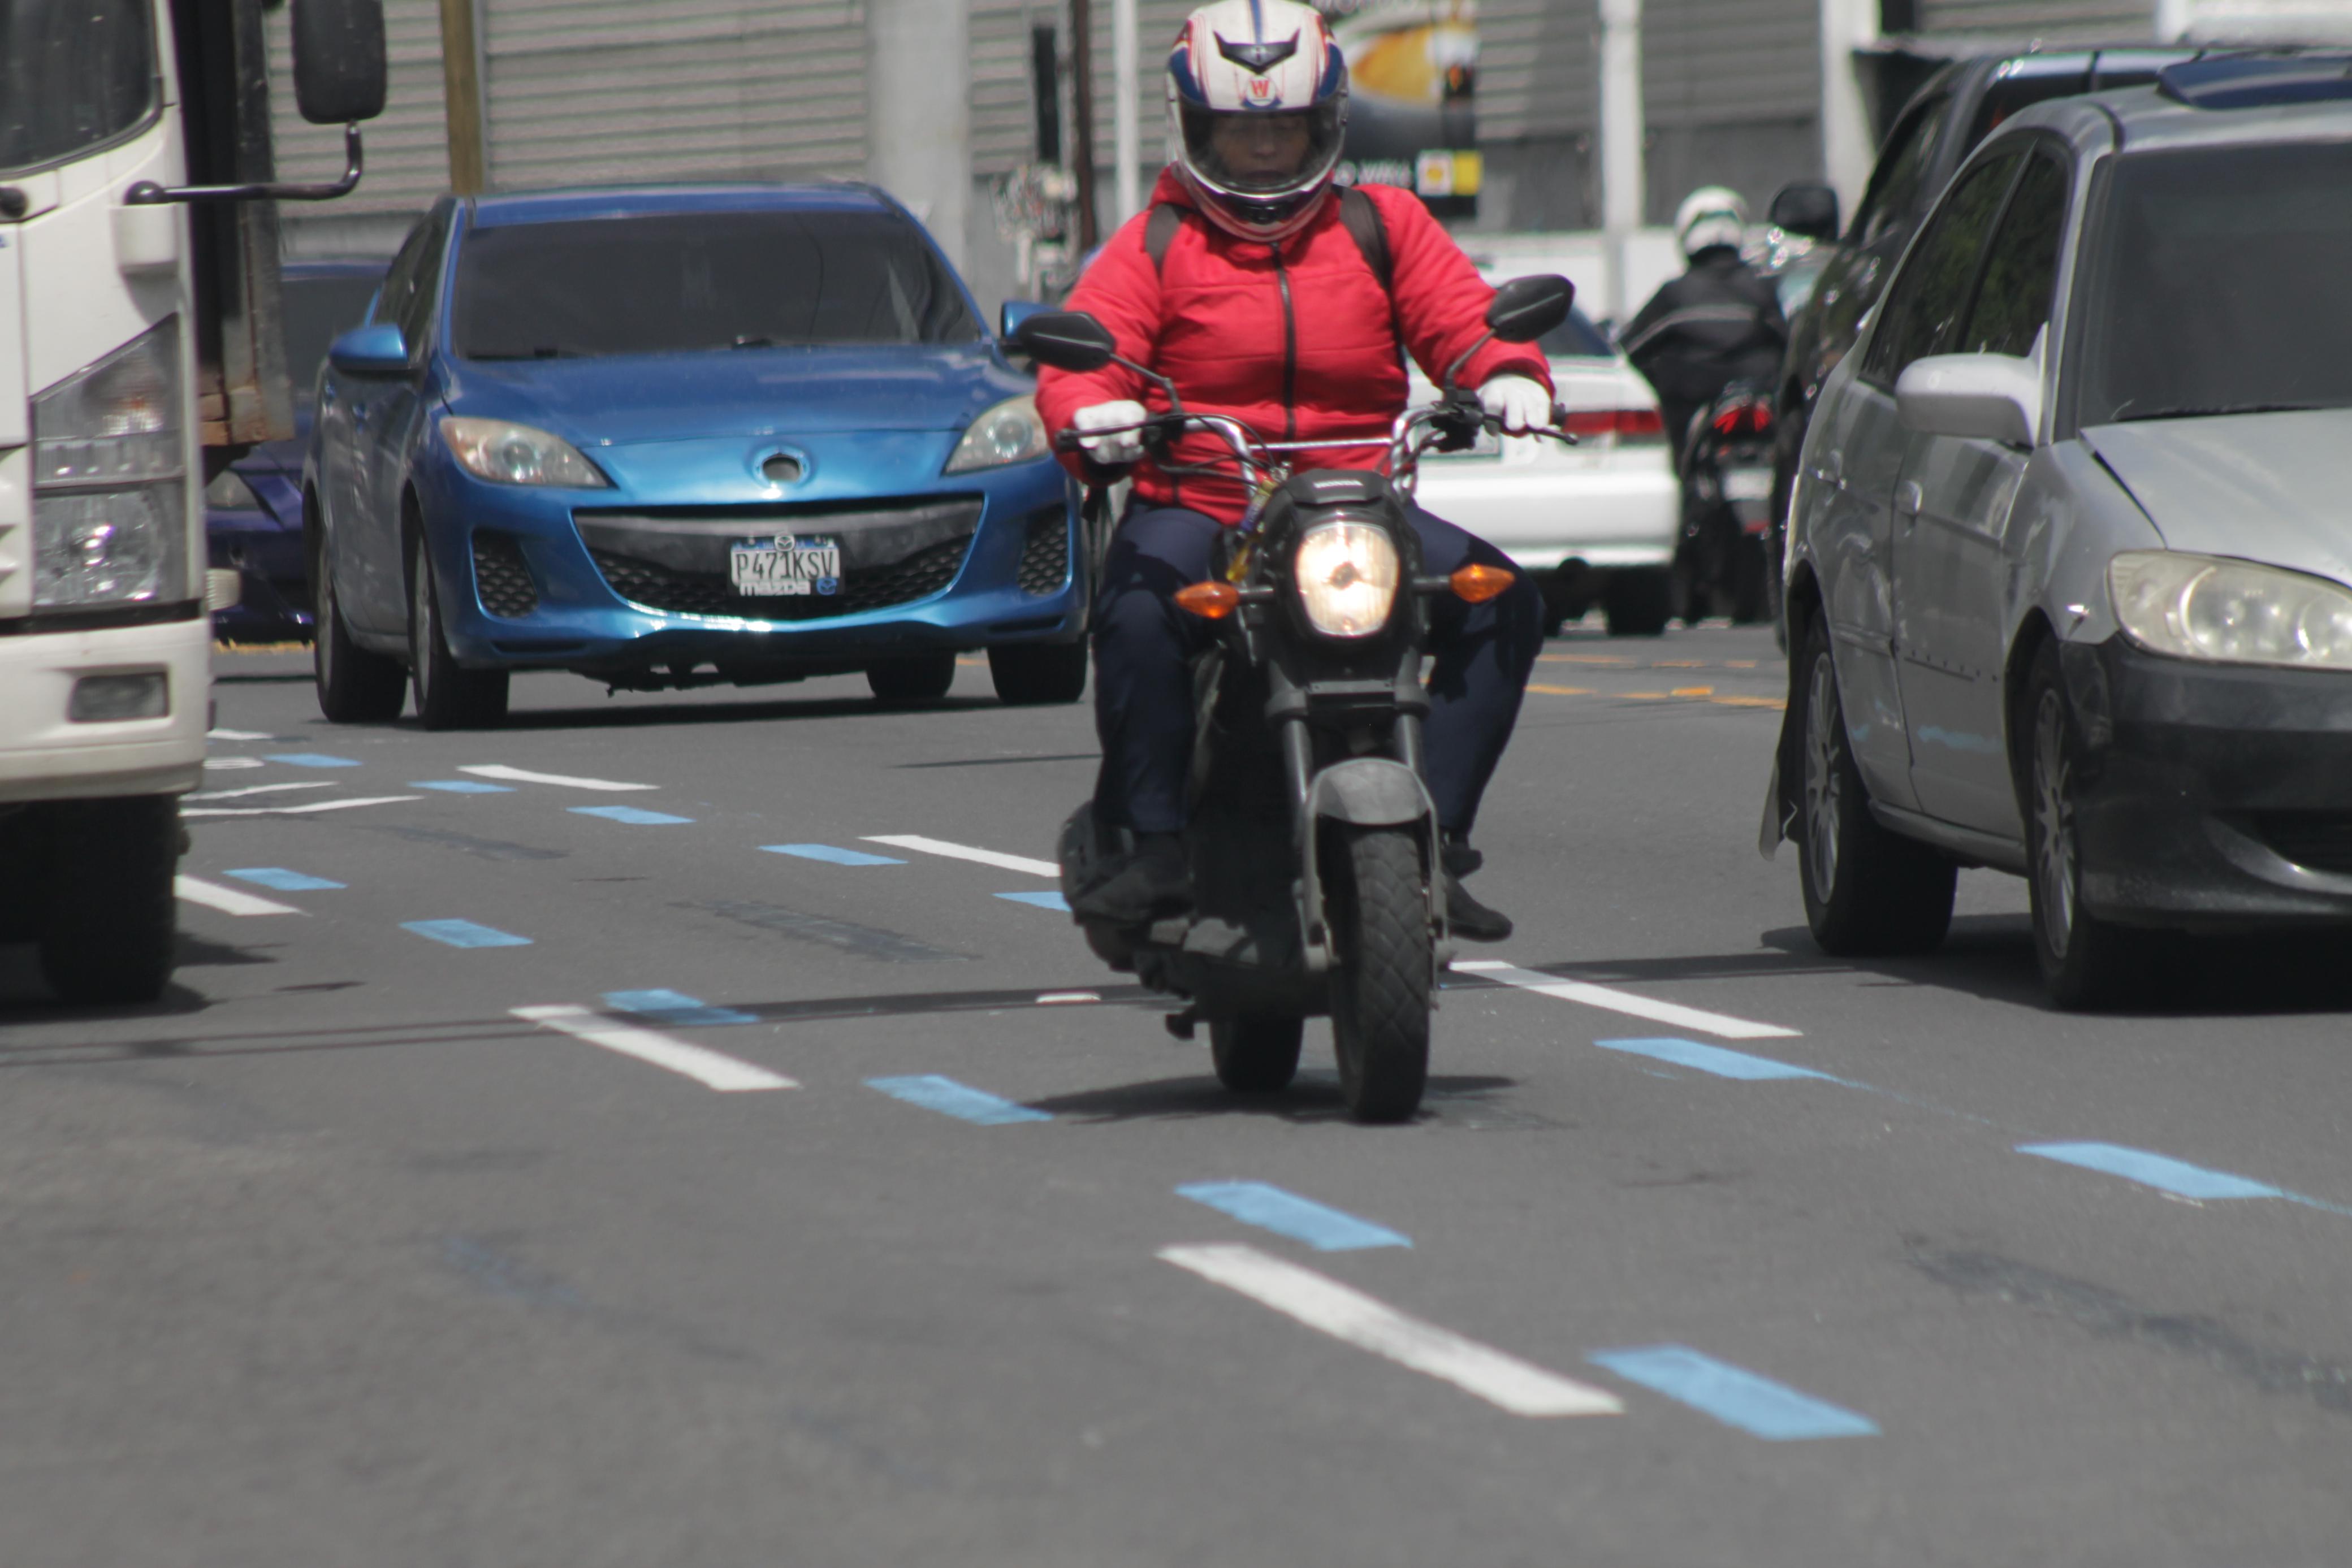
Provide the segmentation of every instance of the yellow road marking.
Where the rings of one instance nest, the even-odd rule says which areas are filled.
[[[1707,697],[1714,695],[1714,688],[1710,686],[1693,686],[1674,689],[1671,695],[1677,697]]]
[[[1525,689],[1528,691],[1546,695],[1597,695],[1593,688],[1589,688],[1536,684],[1531,683]]]

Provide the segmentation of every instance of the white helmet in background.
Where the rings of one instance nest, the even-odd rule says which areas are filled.
[[[1176,38],[1168,67],[1169,137],[1179,173],[1205,216],[1240,237],[1272,243],[1296,232],[1310,220],[1339,160],[1346,119],[1347,71],[1344,58],[1320,13],[1294,0],[1217,0],[1191,13]]]
[[[1693,258],[1706,249],[1727,246],[1738,249],[1745,241],[1748,221],[1747,204],[1736,191],[1719,185],[1700,187],[1685,197],[1677,211],[1675,225],[1679,245],[1686,258]]]

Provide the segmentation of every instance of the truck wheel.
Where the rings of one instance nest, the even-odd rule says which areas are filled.
[[[2151,936],[2108,923],[2084,910],[2081,895],[2081,859],[2076,821],[2080,747],[2060,671],[2057,643],[2048,641],[2038,650],[2023,697],[2020,731],[2030,746],[2026,779],[2030,901],[2039,967],[2051,998],[2060,1009],[2081,1009],[2114,1005],[2144,992],[2155,977]]]
[[[1068,704],[1077,701],[1085,691],[1088,664],[1087,644],[1083,641],[1066,644],[1029,644],[992,647],[987,650],[991,674],[997,697],[1007,706],[1037,706]]]
[[[1670,568],[1622,569],[1612,575],[1602,602],[1607,630],[1612,636],[1657,636],[1665,631],[1673,611],[1673,579]]]
[[[412,530],[410,558],[411,613],[410,617],[411,664],[417,716],[427,730],[497,727],[503,723],[508,710],[509,678],[506,670],[478,671],[462,668],[450,650],[443,632],[436,580],[421,528]]]
[[[1250,1016],[1211,1025],[1211,1041],[1215,1072],[1223,1086],[1238,1092],[1274,1092],[1287,1088],[1296,1075],[1303,1045],[1304,1019],[1294,1017]]]
[[[50,873],[38,948],[41,970],[51,989],[66,1002],[85,1005],[123,1005],[154,1001],[173,972],[176,911],[174,883],[181,831],[175,797],[155,796],[61,803],[41,808],[47,818]]]
[[[876,698],[886,705],[918,705],[933,703],[944,698],[953,683],[956,670],[955,656],[951,652],[907,657],[877,664],[866,670],[869,688]]]
[[[1957,866],[1937,853],[1881,826],[1870,813],[1867,796],[1847,737],[1824,617],[1815,616],[1804,647],[1797,693],[1803,710],[1797,717],[1803,760],[1797,833],[1803,897],[1810,930],[1823,951],[1839,956],[1925,953],[1939,945],[1948,930],[1955,895]]]
[[[387,722],[399,716],[406,698],[407,674],[396,659],[360,647],[349,635],[322,550],[312,557],[315,617],[313,644],[314,681],[320,714],[331,722],[340,724]]]
[[[1401,1122],[1418,1109],[1425,1088],[1431,1025],[1430,996],[1433,962],[1426,876],[1414,828],[1338,825],[1329,839],[1325,865],[1328,920],[1335,955],[1329,983],[1335,1043],[1344,1103],[1358,1121]]]

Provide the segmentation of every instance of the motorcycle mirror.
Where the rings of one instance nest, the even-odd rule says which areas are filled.
[[[1500,286],[1487,309],[1485,320],[1496,339],[1508,342],[1530,342],[1559,327],[1567,319],[1574,296],[1574,286],[1566,278],[1554,275],[1537,275],[1514,279]]]
[[[1030,316],[1017,325],[1010,336],[1011,346],[1038,363],[1065,371],[1081,373],[1101,369],[1114,359],[1116,343],[1109,330],[1086,312],[1051,311]]]
[[[1783,187],[1772,199],[1767,221],[1788,234],[1823,242],[1835,240],[1841,225],[1837,193],[1828,185],[1816,183],[1796,183]]]

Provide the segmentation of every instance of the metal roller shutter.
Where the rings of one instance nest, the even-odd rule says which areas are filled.
[[[1066,50],[1066,26],[1058,5],[1040,0],[971,0],[969,22],[970,104],[973,174],[982,177],[1000,175],[1034,158],[1035,141],[1030,37],[1032,25],[1053,25],[1062,49]]]
[[[2135,41],[2153,38],[2156,7],[2152,0],[1918,0],[1917,30],[1923,34],[1980,33],[2011,39]]]
[[[1643,10],[1643,77],[1646,119],[1655,129],[1813,119],[1818,113],[1820,92],[1819,0],[1644,0]]]
[[[1597,7],[1593,0],[1486,0],[1477,10],[1481,53],[1475,95],[1479,141],[1488,144],[1528,138],[1582,134],[1593,130],[1598,116]]]

